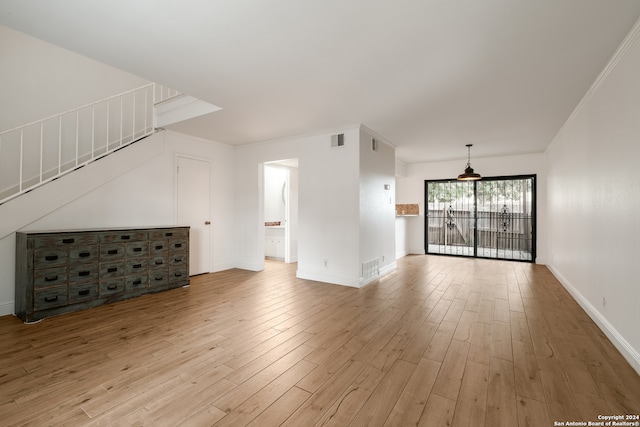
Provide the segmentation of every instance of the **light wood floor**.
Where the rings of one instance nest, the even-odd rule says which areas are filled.
[[[553,426],[555,421],[598,421],[598,415],[635,414],[640,413],[640,378],[545,267],[521,263],[429,256],[410,256],[399,260],[397,271],[361,290],[295,279],[295,266],[269,261],[264,272],[230,271],[192,277],[192,286],[25,325],[13,316],[0,317],[0,426],[96,425],[201,426],[207,425],[298,426],[328,425],[379,426]]]

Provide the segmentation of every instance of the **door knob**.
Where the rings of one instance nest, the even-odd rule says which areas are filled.
[[[205,221],[205,225],[209,225],[212,223],[209,221]]]

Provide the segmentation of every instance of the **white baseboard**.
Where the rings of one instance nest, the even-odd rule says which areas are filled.
[[[404,257],[410,254],[411,253],[407,250],[403,250],[401,251],[397,251],[396,254],[396,259],[399,259]]]
[[[630,364],[636,372],[640,375],[640,353],[625,339],[596,307],[592,304],[556,269],[551,265],[547,265],[547,267],[567,290],[609,339],[623,356]]]
[[[224,271],[235,268],[235,267],[236,266],[231,263],[227,263],[223,264],[214,264],[210,272],[213,273],[217,272]]]
[[[357,278],[348,277],[344,276],[302,270],[299,268],[296,273],[296,277],[307,280],[311,280],[326,283],[352,287],[359,287],[359,282]]]
[[[380,268],[380,276],[378,277],[382,277],[396,270],[397,268],[397,264],[394,260],[394,262],[390,263],[387,265]]]
[[[5,303],[0,303],[0,316],[11,315],[13,315],[15,311],[15,306],[14,302],[3,302]]]

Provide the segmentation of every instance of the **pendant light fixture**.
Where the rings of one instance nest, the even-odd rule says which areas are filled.
[[[471,168],[470,161],[470,148],[471,148],[473,144],[467,144],[466,146],[468,149],[468,160],[464,173],[459,175],[457,178],[458,180],[467,181],[481,180],[481,175],[477,173],[474,172],[473,168]]]

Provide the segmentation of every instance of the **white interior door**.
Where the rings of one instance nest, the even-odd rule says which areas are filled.
[[[209,161],[177,156],[177,219],[178,225],[186,225],[190,226],[189,270],[191,275],[206,273],[210,271],[210,226],[210,183],[211,166]]]

